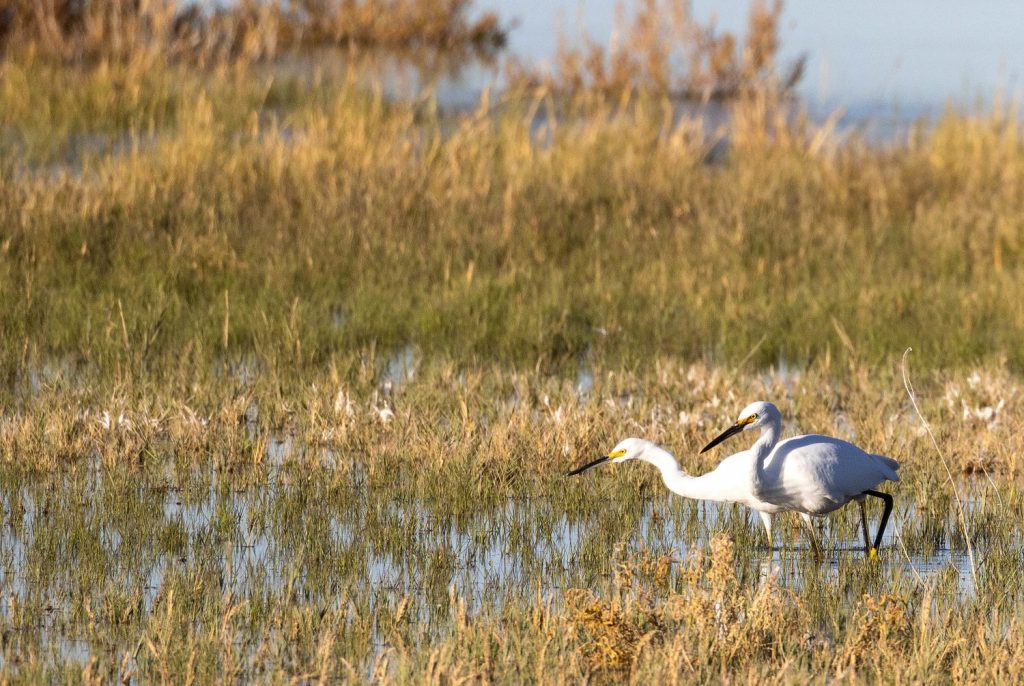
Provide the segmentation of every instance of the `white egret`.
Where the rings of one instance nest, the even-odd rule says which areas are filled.
[[[821,558],[821,551],[815,536],[811,518],[833,512],[852,500],[859,502],[866,552],[876,557],[893,504],[892,496],[872,489],[885,481],[898,481],[899,463],[891,458],[868,453],[847,441],[819,435],[802,435],[779,441],[782,413],[770,402],[755,402],[743,410],[737,422],[702,449],[702,454],[739,432],[760,429],[761,435],[751,448],[725,458],[715,470],[698,477],[686,475],[671,453],[649,441],[633,438],[624,439],[609,454],[569,472],[569,476],[580,474],[605,462],[618,463],[633,459],[643,460],[658,468],[667,487],[677,494],[694,499],[741,503],[758,512],[767,532],[770,548],[772,544],[772,516],[783,511],[797,511],[808,527],[816,557]],[[875,541],[870,539],[864,502],[866,495],[880,498],[885,504]]]

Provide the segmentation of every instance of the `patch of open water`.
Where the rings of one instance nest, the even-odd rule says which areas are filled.
[[[793,543],[765,550],[757,518],[743,507],[687,502],[673,495],[655,492],[642,506],[632,530],[620,541],[610,543],[602,534],[600,517],[579,515],[558,498],[518,498],[457,515],[434,503],[372,497],[364,491],[326,508],[332,515],[320,531],[326,545],[353,561],[337,582],[378,589],[371,603],[392,604],[403,597],[454,591],[472,608],[501,604],[506,596],[540,591],[556,595],[569,586],[587,587],[610,573],[615,544],[633,552],[645,550],[684,559],[693,547],[704,548],[716,531],[748,529],[750,552],[740,556],[739,565],[758,564],[763,575],[773,571],[799,589],[808,570],[801,564],[810,554],[805,535],[793,535]],[[225,571],[224,586],[240,599],[250,593],[257,580],[279,593],[292,581],[297,535],[280,527],[310,525],[301,511],[286,515],[276,513],[281,501],[301,496],[302,485],[277,476],[284,458],[272,459],[267,483],[249,488],[226,488],[214,477],[197,490],[185,483],[156,488],[139,484],[139,500],[155,500],[158,510],[141,544],[153,550],[121,558],[127,522],[111,520],[104,511],[106,481],[95,481],[85,500],[69,507],[81,507],[111,560],[121,559],[127,566],[109,570],[112,578],[127,575],[142,588],[146,609],[150,610],[170,569],[187,569],[199,555],[213,555]],[[26,576],[27,563],[51,525],[28,485],[0,496],[5,521],[0,538],[0,586],[11,594],[0,603],[0,614],[9,614],[10,600],[51,589],[31,588],[43,580]],[[956,574],[958,592],[966,597],[976,592],[967,552],[947,542],[929,549],[916,544],[908,550],[904,530],[914,528],[919,516],[913,507],[898,506],[885,538],[882,568],[926,582],[937,574]],[[826,580],[836,580],[843,567],[865,556],[856,528],[841,529],[825,518],[820,531],[827,557],[816,573]],[[170,526],[182,530],[182,551],[172,554],[157,533]],[[797,523],[782,515],[776,521],[776,534]],[[403,535],[389,544],[388,526],[402,529]],[[968,516],[981,507],[976,498],[967,503]],[[279,451],[286,442],[274,442],[268,450]],[[943,528],[951,531],[956,522],[946,521]],[[976,555],[985,553],[976,542]]]
[[[539,596],[557,605],[568,588],[601,588],[609,582],[617,560],[639,555],[673,555],[671,583],[680,584],[683,561],[693,549],[707,549],[710,538],[720,531],[731,531],[738,542],[737,575],[761,585],[769,578],[800,593],[807,582],[843,595],[851,606],[860,599],[853,590],[844,591],[844,578],[858,565],[868,565],[859,538],[825,520],[819,530],[827,552],[824,563],[814,566],[805,534],[791,535],[799,528],[795,517],[780,516],[776,522],[776,542],[788,528],[792,541],[765,550],[759,519],[743,507],[690,502],[658,491],[645,501],[635,523],[619,541],[604,537],[600,517],[578,513],[556,498],[515,498],[462,515],[451,515],[436,503],[373,498],[365,492],[333,507],[323,526],[310,525],[309,518],[324,517],[322,508],[308,518],[301,513],[274,521],[281,501],[295,498],[301,486],[277,473],[284,465],[272,466],[267,484],[243,489],[225,488],[213,478],[197,493],[186,483],[158,490],[140,484],[138,498],[157,500],[159,512],[140,544],[150,550],[132,552],[120,532],[125,523],[106,520],[103,509],[105,482],[100,480],[81,506],[99,521],[100,543],[110,561],[107,583],[113,587],[138,586],[144,613],[155,612],[171,575],[186,576],[210,557],[221,571],[224,592],[241,601],[264,594],[281,595],[293,589],[307,602],[337,603],[342,597],[361,596],[368,612],[389,616],[404,599],[411,598],[409,618],[430,627],[444,627],[449,619],[451,593],[464,599],[468,612],[500,612],[503,603],[532,602]],[[41,626],[17,628],[38,634],[45,651],[67,661],[86,665],[91,655],[89,642],[68,628],[76,591],[59,586],[74,582],[74,571],[26,574],[40,541],[55,536],[29,487],[22,487],[17,494],[2,494],[4,524],[0,537],[0,590],[0,623],[12,626],[15,607],[43,595],[50,607]],[[898,506],[885,538],[879,571],[896,583],[932,585],[955,583],[955,594],[968,600],[976,591],[967,552],[947,541],[932,548],[905,542],[919,517],[912,507]],[[303,545],[328,550],[328,560],[314,569],[303,565]],[[168,550],[159,532],[173,525],[182,531],[184,543],[181,551]],[[387,526],[404,531],[389,548]],[[977,544],[975,554],[984,558],[985,548]],[[382,635],[376,642],[383,650],[388,640]]]

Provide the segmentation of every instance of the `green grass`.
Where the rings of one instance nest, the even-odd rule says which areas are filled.
[[[471,364],[500,361],[516,366],[572,364],[583,352],[630,366],[657,354],[735,362],[753,351],[754,362],[856,359],[878,365],[912,345],[929,369],[1005,359],[1017,368],[1021,326],[1019,134],[1013,120],[949,118],[908,145],[881,150],[853,142],[814,146],[815,130],[799,126],[759,139],[737,123],[726,162],[710,166],[702,161],[711,142],[662,127],[664,103],[640,102],[627,115],[584,109],[562,123],[549,146],[537,145],[515,100],[490,117],[443,124],[434,110],[383,102],[341,82],[315,86],[306,105],[298,91],[282,114],[265,118],[236,77],[210,77],[202,84],[175,73],[179,95],[162,104],[162,122],[127,152],[92,155],[70,167],[37,169],[11,155],[2,174],[5,237],[0,288],[7,303],[4,329],[41,359],[72,355],[105,369],[144,348],[147,369],[176,364],[186,346],[208,364],[219,356],[256,358],[300,370],[321,365],[338,351],[415,344],[429,355]],[[98,96],[64,91],[66,80],[46,80],[35,90],[60,89],[64,100]],[[229,313],[228,349],[222,349],[226,301]],[[17,374],[18,360],[4,358],[8,376]],[[143,122],[149,115],[132,112],[124,121]]]

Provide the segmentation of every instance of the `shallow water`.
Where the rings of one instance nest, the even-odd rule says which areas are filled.
[[[0,474],[4,524],[0,539],[0,625],[8,639],[55,665],[87,665],[97,654],[126,656],[130,666],[150,658],[137,642],[165,615],[170,597],[180,600],[182,621],[199,624],[222,597],[251,609],[284,602],[291,606],[346,611],[370,625],[367,643],[373,658],[387,652],[395,639],[392,619],[400,608],[422,642],[434,642],[452,634],[455,597],[470,616],[516,616],[526,608],[560,608],[569,589],[591,589],[604,598],[643,564],[671,554],[672,562],[660,592],[686,592],[688,555],[710,549],[709,539],[724,530],[736,541],[736,575],[742,587],[757,588],[769,583],[792,590],[807,603],[834,602],[852,614],[865,595],[933,588],[942,602],[972,601],[977,591],[965,552],[947,544],[932,548],[910,541],[906,550],[892,534],[916,530],[918,516],[900,500],[878,563],[866,561],[849,507],[841,532],[828,521],[821,526],[827,559],[817,565],[795,517],[777,517],[775,549],[766,550],[759,520],[743,508],[689,502],[656,490],[637,504],[607,496],[607,483],[579,484],[591,507],[580,509],[558,493],[542,498],[514,498],[453,511],[449,502],[376,495],[363,476],[354,474],[350,488],[323,489],[307,484],[283,440],[277,441],[279,465],[266,468],[263,480],[238,487],[228,475],[203,468],[138,479],[128,489],[100,471],[83,484],[67,480],[16,486],[8,474]],[[83,606],[108,609],[89,622],[111,623],[109,607],[132,607],[138,618],[119,639],[116,623],[98,635],[115,637],[94,642],[83,618]],[[237,635],[236,646],[247,655],[262,633],[276,630],[273,617],[263,616]],[[827,626],[818,639],[831,641]]]
[[[69,616],[77,584],[91,583],[70,572],[75,563],[95,564],[103,583],[141,594],[144,610],[151,611],[170,574],[193,574],[197,568],[219,570],[224,588],[240,600],[261,593],[280,594],[293,585],[312,597],[368,592],[367,609],[393,607],[407,596],[421,600],[412,607],[426,624],[439,623],[447,616],[449,591],[466,599],[468,609],[500,608],[503,602],[542,594],[557,600],[566,588],[595,586],[610,577],[617,560],[648,554],[674,556],[673,569],[693,549],[704,549],[713,534],[727,530],[738,540],[740,576],[756,579],[774,575],[784,584],[801,591],[810,573],[817,583],[842,585],[844,575],[866,563],[853,508],[839,516],[843,528],[826,519],[819,528],[827,552],[824,563],[816,566],[795,517],[776,517],[776,548],[766,551],[760,521],[743,507],[689,502],[654,490],[636,512],[622,511],[620,502],[602,495],[607,485],[598,480],[578,484],[599,506],[582,512],[560,497],[518,498],[458,511],[448,503],[388,497],[372,493],[358,475],[341,491],[315,493],[287,463],[288,441],[272,441],[264,480],[240,487],[216,471],[193,470],[129,484],[97,471],[84,479],[26,484],[8,474],[3,480],[0,588],[9,589],[0,610],[11,623],[11,606],[44,597],[57,616]],[[885,538],[880,568],[884,576],[927,583],[940,576],[954,576],[958,594],[969,597],[976,590],[966,552],[946,544],[928,550],[906,538],[922,517],[897,494],[897,508]],[[609,537],[608,515],[630,522]],[[72,656],[81,652],[74,635],[62,635]],[[969,516],[983,505],[977,500],[967,503]],[[986,551],[976,543],[976,556]]]
[[[964,13],[964,5],[950,0],[873,3],[824,4],[810,0],[786,0],[780,26],[781,59],[784,63],[806,54],[808,62],[798,93],[818,115],[827,114],[842,106],[846,111],[846,123],[873,121],[879,132],[900,130],[900,122],[939,115],[948,103],[969,109],[988,102],[998,93],[1012,97],[1020,94],[1021,71],[1024,66],[1024,42],[1019,41],[1019,26],[1024,25],[1024,5],[1006,0],[995,0]],[[584,32],[603,44],[617,34],[617,3],[570,0],[478,0],[476,6],[517,22],[510,35],[509,51],[531,61],[552,63],[557,51],[559,30],[572,42]],[[696,0],[691,9],[700,22],[713,22],[717,29],[743,35],[751,1],[726,3]],[[449,97],[471,101],[485,73],[465,73],[461,87],[448,86]],[[624,2],[627,15],[636,2]]]

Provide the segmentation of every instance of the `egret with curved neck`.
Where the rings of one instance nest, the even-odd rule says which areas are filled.
[[[802,435],[779,441],[782,415],[774,404],[762,401],[751,404],[741,412],[735,424],[711,441],[701,452],[706,452],[734,435],[744,431],[759,430],[760,435],[751,448],[727,457],[712,471],[701,476],[690,476],[683,471],[671,453],[649,441],[637,438],[626,438],[605,456],[569,472],[569,476],[580,474],[598,465],[639,459],[658,467],[666,487],[679,495],[693,499],[741,503],[758,512],[767,532],[770,548],[772,544],[772,520],[774,513],[796,511],[807,525],[816,557],[821,560],[821,552],[813,530],[812,517],[827,515],[854,500],[859,503],[866,551],[872,557],[876,557],[893,504],[892,495],[872,490],[885,481],[898,481],[899,463],[891,458],[869,453],[846,441],[821,435]],[[878,532],[873,541],[869,535],[864,501],[868,495],[883,500],[884,508]]]

